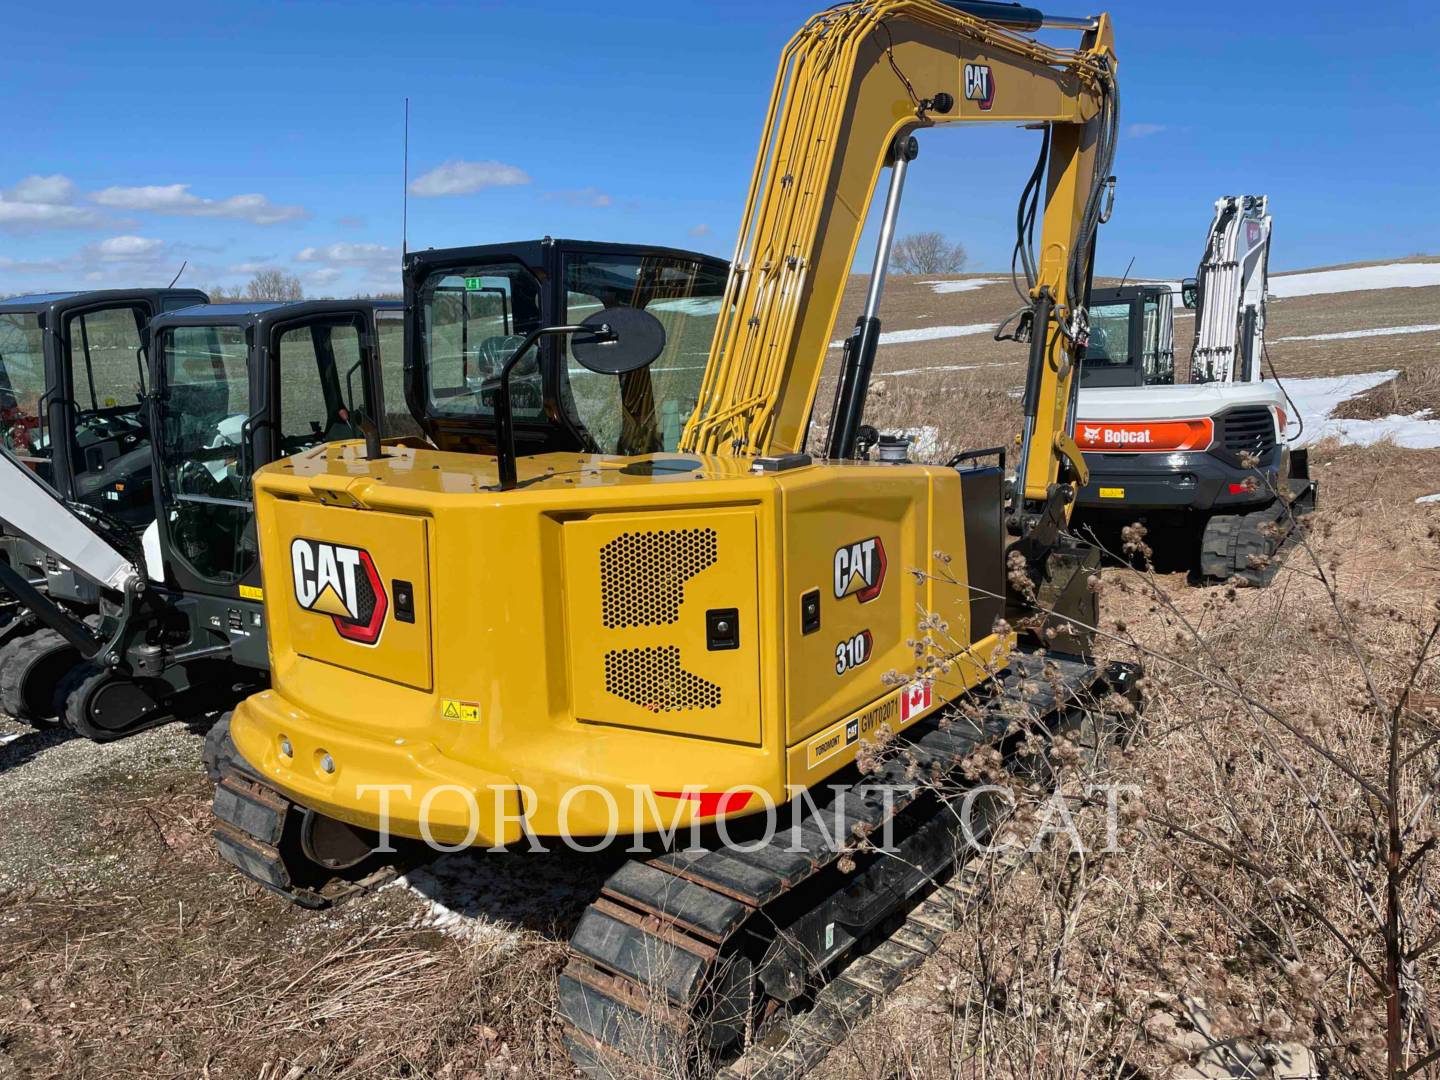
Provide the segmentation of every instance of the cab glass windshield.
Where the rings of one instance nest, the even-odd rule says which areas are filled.
[[[519,262],[505,262],[435,273],[421,287],[419,301],[424,333],[428,404],[433,415],[456,418],[492,417],[500,369],[528,334],[541,326],[541,283]],[[510,383],[514,416],[521,421],[545,417],[543,388],[537,349],[533,347],[512,371]]]
[[[1130,320],[1131,304],[1128,302],[1096,305],[1089,309],[1090,334],[1085,353],[1085,364],[1095,366],[1106,365],[1121,366],[1130,364]]]
[[[720,314],[727,276],[725,268],[674,255],[627,255],[580,253],[568,256],[564,266],[565,304],[564,322],[575,323],[613,306],[641,308],[658,318],[667,333],[664,352],[647,368],[620,376],[590,372],[571,357],[568,338],[561,344],[566,359],[562,392],[565,411],[587,436],[593,450],[601,453],[629,455],[676,450],[685,423],[695,409],[712,340]]]

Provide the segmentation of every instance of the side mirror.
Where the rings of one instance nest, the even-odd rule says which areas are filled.
[[[1198,301],[1198,283],[1196,278],[1185,278],[1181,284],[1182,306],[1187,309],[1193,309],[1197,307]]]
[[[532,331],[506,360],[499,374],[495,405],[499,483],[501,490],[512,490],[518,483],[509,377],[517,363],[542,337],[572,335],[571,353],[586,369],[602,374],[624,374],[642,369],[654,361],[663,350],[666,338],[663,326],[652,314],[630,307],[615,307],[593,314],[579,324],[548,327]]]
[[[655,316],[643,310],[621,306],[607,309],[589,316],[580,325],[581,330],[573,335],[570,352],[576,361],[592,372],[619,375],[639,370],[649,365],[663,352],[666,342],[666,334],[663,326]]]

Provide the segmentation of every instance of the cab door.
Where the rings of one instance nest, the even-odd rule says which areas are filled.
[[[264,417],[263,387],[253,371],[253,325],[179,324],[161,327],[153,342],[159,386],[153,400],[158,452],[159,526],[167,584],[184,592],[229,598],[245,595],[241,587],[258,589],[258,557],[249,480],[266,443],[265,433],[256,426]]]
[[[56,363],[52,378],[50,447],[60,488],[70,498],[98,508],[137,528],[147,524],[154,512],[149,424],[140,403],[147,388],[142,352],[142,329],[152,315],[151,306],[139,300],[123,304],[103,304],[64,312],[59,320]]]

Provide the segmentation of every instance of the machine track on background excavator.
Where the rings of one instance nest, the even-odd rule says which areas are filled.
[[[1227,196],[1217,201],[1197,277],[1181,283],[1186,306],[1196,308],[1196,331],[1186,383],[1177,384],[1173,354],[1173,296],[1165,286],[1134,286],[1097,292],[1091,303],[1092,337],[1081,379],[1078,440],[1091,471],[1090,481],[1078,493],[1075,526],[1096,529],[1112,542],[1119,529],[1138,520],[1179,539],[1186,563],[1200,580],[1221,581],[1239,578],[1256,586],[1270,582],[1278,566],[1277,557],[1300,517],[1314,508],[1318,486],[1309,476],[1308,451],[1290,446],[1286,428],[1294,411],[1278,379],[1263,372],[1267,274],[1272,221],[1266,196]]]
[[[963,869],[969,850],[943,788],[969,788],[961,764],[980,749],[1010,753],[1017,739],[1103,726],[1107,712],[1133,708],[1135,670],[1092,658],[1097,554],[1066,531],[1074,490],[1088,478],[1072,425],[1097,229],[1107,215],[1119,112],[1109,17],[1058,19],[1015,4],[877,0],[830,7],[803,26],[783,55],[728,280],[693,256],[615,257],[557,245],[543,279],[528,262],[460,250],[411,253],[405,261],[410,403],[440,449],[320,447],[259,471],[254,478],[274,681],[238,706],[216,751],[216,846],[243,873],[300,903],[322,904],[364,883],[388,837],[476,847],[639,838],[638,848],[578,921],[558,993],[574,1061],[593,1075],[651,1075],[734,1063],[793,1076],[932,949],[952,913],[937,890]],[[1024,191],[1021,244],[1030,303],[1020,324],[1030,352],[1019,460],[1008,488],[1001,450],[976,450],[943,467],[856,458],[895,223],[919,128],[1001,122],[1035,128],[1041,156]],[[814,398],[869,204],[889,171],[869,298],[847,343],[823,457],[804,451]],[[1080,31],[1075,48],[1055,48],[1025,34],[1042,28]],[[559,280],[565,294],[547,311],[543,283]]]
[[[362,429],[359,415],[382,417],[381,336],[388,336],[395,382],[401,375],[403,312],[398,302],[322,301],[285,304],[190,305],[154,317],[143,328],[149,354],[146,401],[136,422],[145,433],[144,461],[129,457],[131,473],[143,474],[150,511],[143,537],[65,496],[43,478],[35,463],[6,451],[0,463],[0,523],[19,545],[60,567],[94,599],[88,611],[65,601],[55,588],[42,589],[20,568],[0,563],[0,587],[20,608],[23,626],[0,656],[0,708],[17,719],[60,721],[90,740],[111,741],[170,719],[178,702],[204,700],[209,708],[234,702],[233,687],[263,685],[268,662],[249,480],[254,467],[328,440],[355,437]],[[384,417],[396,436],[413,428]]]

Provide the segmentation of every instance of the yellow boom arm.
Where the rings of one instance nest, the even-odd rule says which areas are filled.
[[[1114,57],[1109,16],[1098,17],[1077,50],[1051,48],[934,0],[876,0],[833,9],[811,19],[790,42],[782,57],[748,198],[727,293],[697,407],[682,438],[685,450],[741,455],[790,453],[802,447],[846,281],[855,259],[865,216],[882,173],[904,136],[919,128],[960,122],[1050,125],[1050,159],[1043,190],[1043,232],[1031,296],[1040,311],[1042,294],[1055,318],[1035,323],[1044,347],[1033,347],[1020,472],[1025,500],[1044,500],[1064,457],[1083,478],[1084,464],[1070,437],[1074,352],[1083,337],[1083,318],[1074,309],[1085,284],[1100,198],[1096,163],[1106,170],[1114,123]]]

